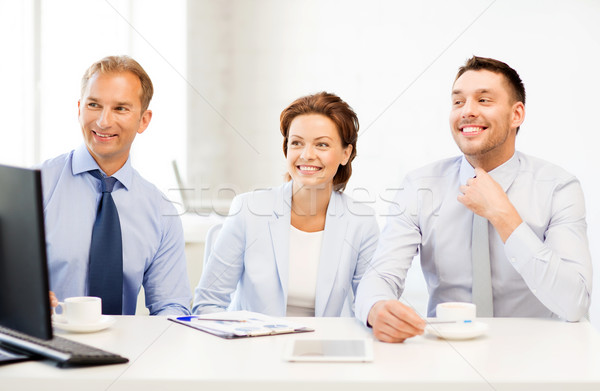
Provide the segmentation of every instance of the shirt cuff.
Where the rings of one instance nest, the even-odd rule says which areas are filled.
[[[173,304],[171,305],[163,308],[153,315],[168,316],[186,316],[191,314],[188,308],[185,307],[177,304]]]
[[[528,225],[523,221],[511,234],[506,241],[504,247],[506,256],[517,272],[521,272],[528,262],[534,258],[540,258],[536,255],[543,252],[544,244]]]

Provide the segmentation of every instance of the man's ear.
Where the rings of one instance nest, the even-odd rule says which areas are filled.
[[[147,110],[142,114],[140,122],[140,126],[137,132],[139,134],[143,133],[145,131],[149,124],[151,120],[152,116],[152,112],[151,110]]]
[[[524,122],[525,116],[525,108],[523,103],[519,101],[514,104],[512,110],[512,117],[511,128],[516,128],[520,126]]]

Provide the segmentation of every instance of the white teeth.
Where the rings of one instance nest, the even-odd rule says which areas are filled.
[[[462,129],[463,133],[470,133],[482,131],[484,129],[481,127],[465,127]]]
[[[320,169],[321,168],[310,166],[299,166],[300,170],[307,171],[316,171]]]
[[[111,135],[105,135],[98,133],[94,132],[97,136],[103,138],[108,138],[113,136]]]

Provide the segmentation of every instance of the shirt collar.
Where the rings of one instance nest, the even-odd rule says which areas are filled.
[[[497,182],[500,184],[504,192],[506,192],[516,177],[517,176],[520,163],[519,155],[516,151],[509,160],[489,172],[490,176]],[[459,177],[462,185],[466,184],[468,179],[474,177],[474,169],[463,155],[461,162]]]
[[[73,151],[72,170],[73,175],[78,175],[98,168],[103,175],[107,175],[102,170],[89,152],[86,146],[83,144]],[[129,156],[126,162],[117,172],[111,176],[115,178],[127,189],[132,185],[133,170],[131,166],[130,158]]]

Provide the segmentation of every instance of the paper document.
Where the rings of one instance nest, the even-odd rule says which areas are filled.
[[[251,337],[304,332],[309,332],[314,330],[299,324],[289,321],[285,318],[275,318],[263,314],[247,311],[231,311],[200,315],[169,317],[169,320],[224,338],[236,338]]]

